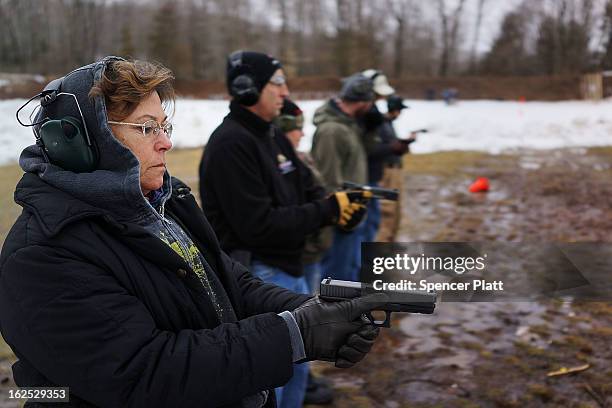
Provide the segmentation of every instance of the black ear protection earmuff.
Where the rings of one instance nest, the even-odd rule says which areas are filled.
[[[22,126],[33,127],[36,138],[36,144],[40,147],[44,157],[49,162],[66,170],[78,173],[94,171],[97,167],[98,157],[96,150],[88,133],[83,114],[75,94],[60,91],[64,76],[49,83],[42,92],[34,96],[17,110],[16,115],[18,121]],[[52,119],[45,117],[35,123],[25,124],[19,119],[19,112],[35,99],[40,97],[40,108],[45,108],[55,103],[58,97],[64,97],[73,98],[80,115],[80,119],[72,116],[66,116],[59,119]]]
[[[255,105],[259,99],[260,93],[252,76],[245,72],[234,78],[229,85],[229,92],[236,102],[242,105],[249,106]],[[242,71],[247,67],[242,60],[243,51],[237,51],[228,56],[228,64],[233,68]]]

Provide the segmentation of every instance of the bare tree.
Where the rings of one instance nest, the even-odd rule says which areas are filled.
[[[528,17],[524,14],[524,10],[520,9],[507,13],[504,17],[499,35],[494,41],[491,49],[485,56],[481,64],[481,72],[485,74],[516,75],[526,74],[530,64],[528,61],[529,57],[525,48],[525,27],[528,21]]]
[[[290,16],[294,13],[290,13],[295,6],[294,1],[282,0],[277,0],[277,4],[281,21],[280,33],[278,38],[279,52],[279,56],[283,63],[286,73],[290,76],[294,76],[298,70],[296,66],[296,55],[295,50],[292,46],[292,37],[296,29],[292,30]]]
[[[612,69],[612,0],[607,0],[605,7],[603,19],[602,24],[602,45],[603,51],[600,60],[600,65],[601,69],[608,70]]]
[[[409,15],[408,10],[412,5],[412,0],[387,0],[388,8],[396,23],[396,29],[394,37],[394,50],[393,72],[395,77],[399,78],[403,75],[404,67],[404,57],[406,49],[405,45],[409,21]]]
[[[227,53],[237,49],[254,49],[278,55],[291,75],[347,75],[360,69],[375,66],[396,77],[408,75],[449,75],[458,72],[458,61],[466,60],[473,72],[478,68],[477,47],[482,37],[481,27],[486,20],[492,1],[486,0],[438,0],[426,2],[416,0],[387,0],[380,2],[358,0],[160,0],[0,0],[0,71],[59,74],[108,54],[161,60],[173,68],[178,78],[223,79]],[[506,22],[505,35],[499,38],[486,58],[486,73],[519,72],[523,74],[542,73],[569,73],[586,71],[595,65],[612,67],[612,11],[611,0],[524,0],[513,9],[518,14]],[[462,22],[468,3],[474,5],[475,24],[472,38],[465,55],[461,54],[460,37],[465,34]],[[521,58],[512,58],[512,50],[521,50]],[[519,42],[512,39],[520,33]]]
[[[209,18],[207,10],[207,5],[205,0],[191,0],[188,6],[189,10],[188,23],[189,27],[187,34],[190,47],[190,51],[192,74],[194,79],[202,79],[206,77],[209,57],[209,51],[207,38],[209,33],[208,28]]]
[[[469,69],[472,73],[476,71],[476,66],[477,62],[476,55],[476,48],[478,45],[480,38],[480,31],[483,19],[484,9],[485,4],[488,0],[478,0],[477,11],[477,15],[474,30],[474,37],[470,53],[470,64]]]
[[[441,24],[441,42],[442,48],[439,67],[439,75],[444,77],[448,75],[450,69],[454,59],[457,43],[461,17],[465,3],[465,0],[459,0],[457,5],[452,12],[447,13],[446,0],[437,0],[438,10],[438,14]]]
[[[335,59],[337,67],[337,71],[339,75],[345,76],[350,73],[351,41],[351,25],[350,21],[351,13],[351,4],[349,0],[336,0],[336,10],[337,14],[336,25],[336,50]]]
[[[536,43],[536,58],[539,68],[542,72],[550,75],[557,74],[577,73],[585,71],[591,64],[591,52],[589,48],[592,32],[592,17],[595,3],[591,0],[584,0],[578,3],[573,0],[557,0],[549,8],[544,7],[541,12],[542,16],[539,24],[538,35]]]

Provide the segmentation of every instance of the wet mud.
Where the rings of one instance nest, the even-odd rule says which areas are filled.
[[[418,315],[396,316],[391,329],[384,329],[375,347],[362,363],[349,370],[336,369],[326,364],[313,364],[317,374],[327,376],[334,385],[337,396],[334,407],[539,407],[612,407],[612,302],[578,302],[570,296],[561,298],[526,302],[439,303],[434,316]],[[403,215],[398,241],[480,242],[589,242],[612,243],[612,148],[542,151],[516,151],[501,155],[443,153],[409,157],[406,164]],[[489,177],[491,187],[489,193],[468,193],[468,187],[476,177]],[[578,369],[575,373],[552,376],[547,375],[563,369]]]

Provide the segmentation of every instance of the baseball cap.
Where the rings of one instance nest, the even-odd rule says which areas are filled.
[[[410,107],[406,105],[403,103],[403,99],[400,96],[396,95],[390,95],[387,99],[387,107],[389,112],[392,111],[400,111],[403,109],[409,108]]]
[[[369,69],[362,72],[363,75],[371,79],[373,83],[373,88],[375,93],[381,96],[388,96],[394,94],[396,90],[389,85],[387,77],[379,70]]]

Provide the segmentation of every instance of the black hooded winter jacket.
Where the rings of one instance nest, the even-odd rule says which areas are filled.
[[[108,128],[104,102],[87,100],[87,91],[104,68],[98,63],[73,72],[64,83],[65,90],[77,94],[87,124],[101,154],[99,170],[89,173],[71,173],[45,162],[35,145],[27,148],[19,161],[26,172],[15,190],[15,200],[24,209],[6,239],[0,257],[0,332],[19,360],[13,366],[14,381],[21,387],[70,387],[70,403],[59,406],[140,407],[181,407],[240,406],[243,399],[264,390],[283,385],[292,376],[292,350],[288,326],[277,313],[296,308],[308,298],[258,280],[222,252],[214,232],[186,186],[165,174],[164,183],[170,196],[165,203],[165,213],[188,233],[224,287],[238,320],[233,323],[221,323],[210,300],[196,276],[185,261],[165,243],[144,227],[160,217],[143,197],[139,187],[137,158],[113,138]],[[57,105],[63,115],[73,107]],[[273,406],[275,402],[271,392],[266,406]]]

